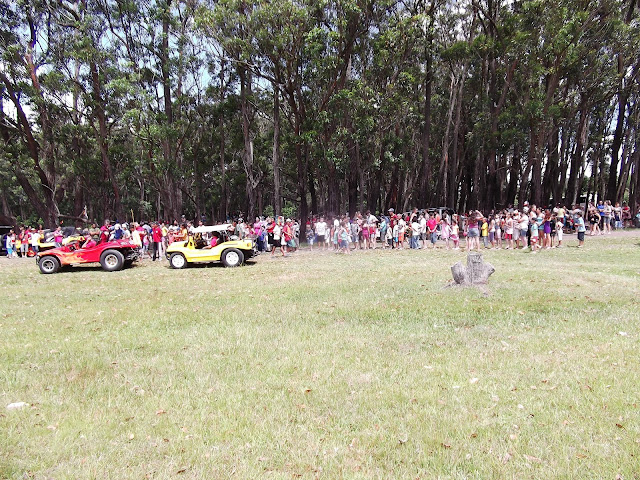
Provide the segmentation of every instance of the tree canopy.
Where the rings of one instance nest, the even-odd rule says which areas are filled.
[[[460,210],[501,208],[528,200],[540,205],[561,202],[569,204],[595,198],[640,205],[639,95],[640,91],[640,5],[634,0],[159,0],[0,0],[0,142],[0,211],[7,219],[51,225],[86,214],[91,219],[157,219],[202,218],[218,222],[233,214],[285,213],[305,219],[312,213],[332,214],[444,206]]]

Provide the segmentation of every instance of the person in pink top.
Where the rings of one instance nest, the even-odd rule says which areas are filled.
[[[95,240],[93,239],[91,235],[87,234],[85,237],[85,241],[83,244],[81,248],[86,249],[92,248],[96,246],[97,244]]]

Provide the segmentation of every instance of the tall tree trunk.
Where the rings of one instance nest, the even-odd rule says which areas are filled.
[[[227,179],[226,175],[225,142],[226,134],[224,112],[219,112],[218,126],[220,138],[219,151],[220,183],[221,193],[220,191],[219,220],[225,223],[229,212],[228,209],[229,204],[228,199]],[[221,105],[224,103],[226,90],[225,85],[225,62],[223,58],[221,61],[220,78],[220,98],[219,100]]]
[[[174,173],[182,170],[176,165],[177,155],[174,151],[172,142],[168,137],[164,137],[161,141],[164,162],[167,170],[158,180],[163,183],[159,186],[162,193],[161,201],[165,209],[165,214],[175,219],[179,219],[182,213],[180,181]],[[159,55],[161,69],[165,124],[169,130],[173,128],[174,118],[171,89],[170,60],[169,40],[170,34],[172,0],[164,0],[162,15],[162,38]]]
[[[251,94],[251,79],[245,67],[239,67],[238,71],[240,79],[242,128],[244,144],[243,160],[243,164],[246,176],[246,189],[247,209],[246,214],[247,218],[253,218],[255,213],[256,195],[256,189],[258,181],[255,176],[253,162],[254,164],[253,140],[250,129],[251,116],[249,102],[249,97]]]
[[[618,67],[619,85],[617,109],[617,118],[615,131],[611,149],[611,158],[609,170],[609,175],[605,197],[610,200],[615,200],[617,192],[618,180],[618,170],[620,151],[623,142],[623,138],[625,118],[628,100],[628,96],[624,84],[625,67],[622,58],[619,54],[618,59]]]
[[[459,162],[459,151],[460,131],[462,107],[464,80],[464,75],[462,75],[457,91],[456,110],[453,135],[450,175],[452,186],[448,189],[448,193],[445,198],[445,205],[449,208],[455,208],[455,200],[456,192],[459,187],[457,175]]]
[[[422,131],[422,158],[420,184],[419,184],[421,199],[421,203],[426,206],[430,202],[431,192],[431,173],[430,150],[431,118],[431,110],[432,88],[433,77],[432,68],[433,61],[431,52],[429,50],[430,46],[428,45],[424,47],[427,52],[427,56],[425,76],[425,88],[424,107]]]
[[[111,186],[111,190],[113,195],[113,212],[118,220],[122,221],[123,211],[122,211],[120,190],[112,168],[108,150],[108,133],[107,122],[104,108],[105,102],[102,95],[102,83],[99,75],[98,68],[95,62],[90,62],[90,69],[92,86],[93,112],[98,121],[98,128],[93,130],[96,132],[97,142],[99,146],[103,168],[103,181]]]
[[[274,210],[276,215],[281,215],[282,207],[281,178],[280,180],[280,93],[277,85],[273,83],[273,96],[274,100],[273,115],[274,128],[273,139],[273,146],[272,159],[274,182],[274,196],[273,200],[274,204]]]
[[[579,191],[578,174],[584,162],[584,152],[588,137],[589,107],[587,100],[587,95],[583,93],[581,98],[580,107],[580,117],[577,132],[576,146],[571,159],[570,171],[568,181],[567,193],[566,197],[571,205],[575,205],[580,192]]]
[[[447,202],[448,196],[448,183],[449,161],[449,150],[451,126],[457,95],[457,80],[452,72],[449,96],[449,103],[445,131],[442,148],[442,154],[439,171],[439,187],[436,194],[441,196],[437,199],[437,203],[443,205]],[[461,77],[460,82],[464,81]]]

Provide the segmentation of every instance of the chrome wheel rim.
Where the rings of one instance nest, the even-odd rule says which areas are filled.
[[[41,259],[40,262],[42,269],[47,272],[52,272],[55,268],[55,263],[52,259],[44,258],[46,259]]]
[[[105,257],[105,263],[108,267],[112,268],[116,267],[118,263],[118,259],[116,255],[112,254],[110,254]]]

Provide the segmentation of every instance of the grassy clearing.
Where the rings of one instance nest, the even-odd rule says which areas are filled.
[[[640,478],[640,355],[639,348],[640,236],[627,234],[618,238],[588,238],[586,249],[568,248],[538,253],[486,251],[484,258],[496,267],[488,297],[476,290],[443,289],[450,278],[449,265],[465,258],[464,252],[363,252],[349,256],[315,252],[280,258],[259,257],[253,265],[233,270],[213,267],[173,271],[163,264],[146,263],[113,275],[92,267],[48,276],[39,274],[33,262],[0,260],[0,478],[257,478],[597,478]],[[10,411],[4,407],[15,401],[29,402],[30,407]]]

